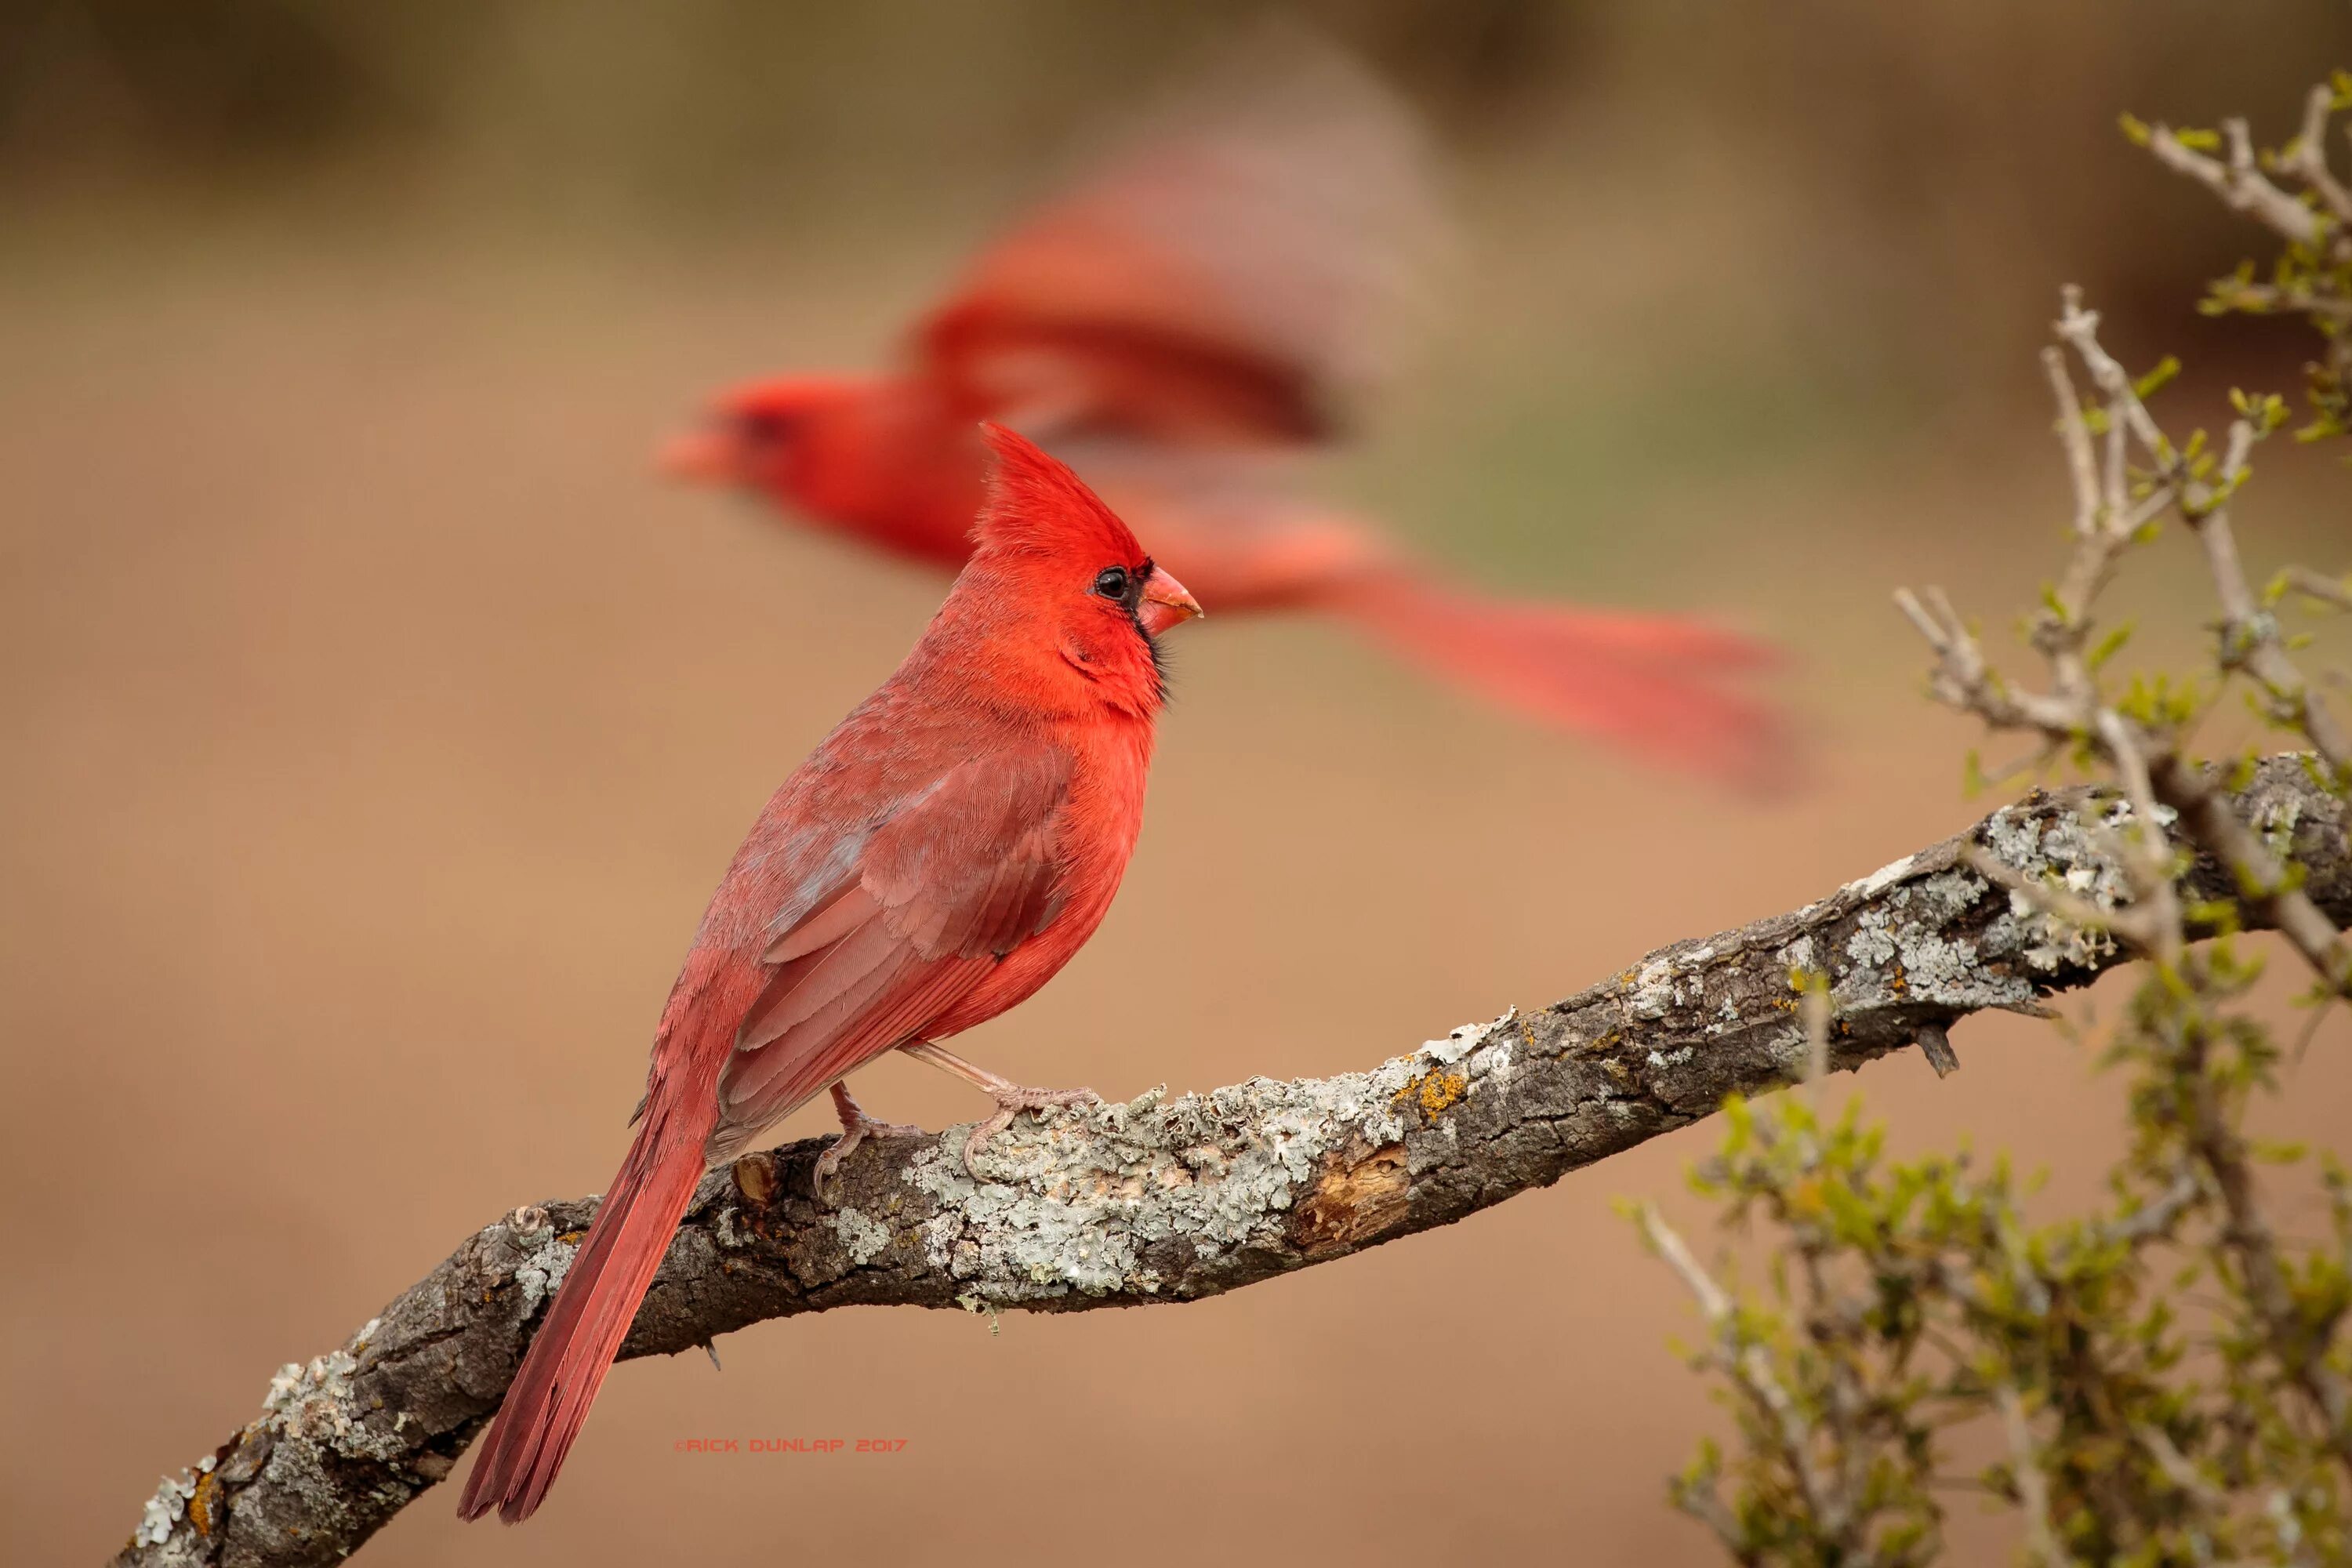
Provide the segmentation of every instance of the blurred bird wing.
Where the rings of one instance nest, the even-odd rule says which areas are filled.
[[[1329,47],[1296,37],[1227,62],[981,253],[950,300],[917,328],[914,356],[972,416],[1138,432],[1173,441],[1306,442],[1331,435],[1338,406],[1383,369],[1382,327],[1397,325],[1425,253],[1441,231],[1426,147],[1412,112],[1384,86]]]
[[[1302,492],[1300,470],[1308,466],[1294,454],[1231,447],[1181,447],[1131,437],[1071,432],[1049,438],[1050,449],[1071,465],[1134,530],[1154,556],[1195,594],[1208,612],[1309,603],[1333,584],[1399,563],[1401,557],[1374,525]]]
[[[860,1065],[913,1037],[981,983],[1003,956],[1050,924],[1063,907],[1057,835],[1070,781],[1071,758],[1055,748],[1041,746],[964,760],[866,833],[845,876],[805,902],[810,910],[773,938],[761,956],[772,970],[742,1025],[720,1084],[721,1135],[766,1126]]]

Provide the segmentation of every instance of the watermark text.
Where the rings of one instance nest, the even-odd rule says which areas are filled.
[[[906,1450],[910,1440],[905,1437],[786,1436],[684,1436],[674,1441],[674,1452],[704,1456],[727,1455],[785,1455],[894,1454]]]

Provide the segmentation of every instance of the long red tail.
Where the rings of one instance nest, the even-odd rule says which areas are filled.
[[[1793,764],[1794,748],[1785,720],[1771,704],[1721,687],[1720,678],[1772,665],[1780,654],[1766,643],[1699,622],[1488,598],[1397,574],[1360,579],[1323,601],[1414,661],[1440,671],[1494,701],[1564,730],[1603,736],[1643,756],[1744,787],[1768,787],[1786,782]]]
[[[534,1512],[551,1486],[620,1348],[705,1167],[705,1146],[718,1112],[715,1089],[702,1093],[655,1094],[633,1142],[481,1446],[459,1506],[460,1516],[471,1521],[496,1508],[507,1523],[519,1522]]]

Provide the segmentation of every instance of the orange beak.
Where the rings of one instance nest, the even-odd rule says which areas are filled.
[[[1189,591],[1169,573],[1156,566],[1143,586],[1138,618],[1148,632],[1155,635],[1204,613]]]
[[[657,457],[657,468],[664,478],[684,482],[709,485],[738,483],[739,476],[734,444],[727,435],[719,429],[703,429],[674,437],[663,445]]]

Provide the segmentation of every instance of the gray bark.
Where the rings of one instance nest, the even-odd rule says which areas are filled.
[[[2102,938],[2057,926],[1961,863],[1971,840],[2029,876],[2062,878],[2080,896],[2113,905],[2123,874],[2100,855],[2089,813],[2113,822],[2127,807],[2069,790],[2036,795],[1800,910],[1664,949],[1550,1007],[1470,1025],[1365,1072],[1290,1082],[1258,1079],[1213,1091],[1024,1116],[987,1148],[977,1184],[961,1165],[961,1132],[868,1142],[843,1165],[836,1207],[813,1201],[810,1169],[824,1140],[751,1156],[703,1181],[621,1355],[674,1354],[761,1321],[860,1304],[1062,1310],[1193,1300],[1445,1224],[1713,1113],[1729,1093],[1772,1089],[1803,1072],[1807,1051],[1791,972],[1824,972],[1832,987],[1831,1066],[1844,1070],[1915,1043],[1948,1069],[1950,1025],[1982,1009],[2039,1011],[2039,998],[2084,984],[2127,958]],[[598,1204],[593,1197],[521,1208],[474,1235],[338,1349],[278,1374],[258,1415],[155,1496],[119,1565],[335,1563],[444,1477],[495,1409]],[[2270,759],[2235,800],[2242,816],[2307,868],[2309,892],[2339,924],[2352,915],[2342,805],[2315,785],[2298,757]],[[2185,878],[2193,899],[2228,901],[2235,892],[2210,861]]]

